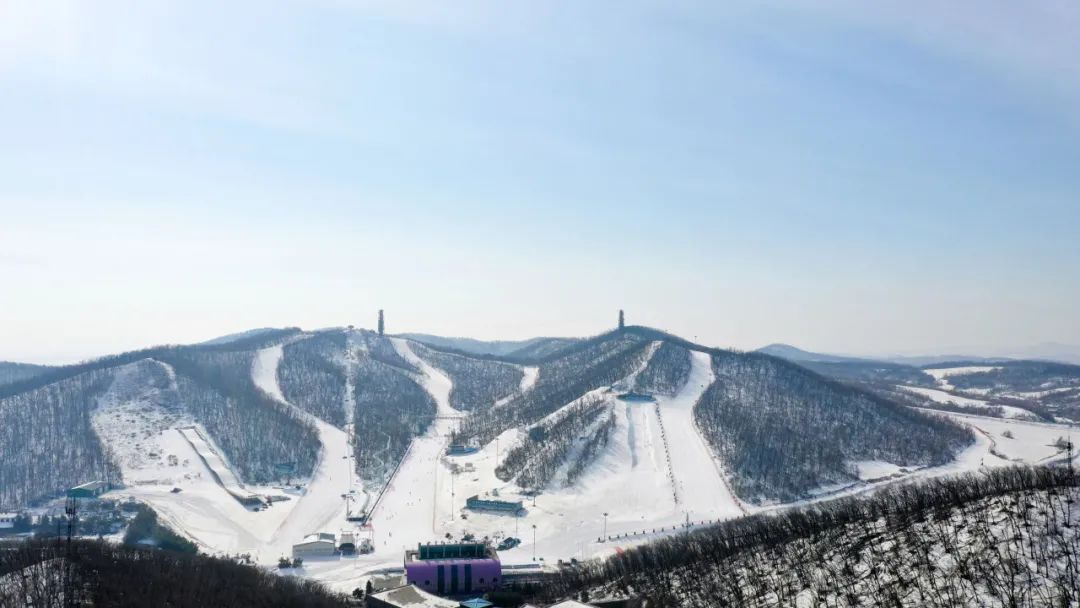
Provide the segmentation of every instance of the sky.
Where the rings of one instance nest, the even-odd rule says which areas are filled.
[[[1080,96],[1080,4],[1070,1],[637,2],[322,0],[269,2],[0,0],[0,360],[59,363],[161,343],[188,343],[254,327],[374,326],[377,309],[386,309],[388,330],[495,339],[595,334],[614,326],[619,307],[629,322],[663,328],[704,344],[749,349],[776,342],[842,353],[996,352],[1046,342],[1080,344]]]

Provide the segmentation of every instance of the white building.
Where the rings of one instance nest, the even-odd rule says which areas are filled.
[[[14,527],[16,518],[18,517],[18,513],[0,513],[0,529],[9,529]]]
[[[333,534],[323,533],[308,535],[301,543],[294,544],[292,548],[292,555],[294,559],[299,558],[303,559],[323,557],[334,557],[337,553],[336,537]]]

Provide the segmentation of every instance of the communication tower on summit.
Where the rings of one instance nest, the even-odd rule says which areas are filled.
[[[378,312],[378,332],[379,336],[383,336],[385,327],[384,324],[384,313],[381,308]]]
[[[624,329],[625,327],[624,311],[621,309],[619,310],[618,321],[618,328],[620,329]]]

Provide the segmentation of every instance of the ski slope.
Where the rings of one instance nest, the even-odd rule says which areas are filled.
[[[114,456],[126,487],[110,492],[109,496],[134,498],[151,505],[162,519],[200,545],[202,550],[212,553],[240,553],[258,551],[287,513],[289,502],[261,512],[254,512],[241,505],[217,479],[224,471],[226,478],[236,479],[222,459],[217,462],[218,472],[212,471],[181,430],[198,426],[181,411],[163,406],[162,390],[153,386],[141,365],[165,366],[172,385],[164,390],[175,389],[175,377],[171,369],[158,361],[146,360],[120,367],[112,384],[101,398],[92,418],[95,431]],[[283,493],[275,488],[246,488],[264,495]]]
[[[505,563],[530,563],[534,551],[546,560],[583,558],[612,551],[615,547],[669,533],[689,520],[697,522],[741,515],[744,507],[728,490],[719,467],[693,422],[692,408],[713,379],[709,355],[694,352],[689,379],[676,395],[649,403],[620,401],[604,389],[589,392],[589,396],[605,398],[615,417],[615,427],[605,449],[574,486],[550,488],[533,500],[512,483],[500,481],[494,474],[499,454],[505,455],[521,432],[509,430],[475,454],[451,458],[459,466],[471,465],[473,470],[456,475],[454,497],[448,495],[445,481],[440,485],[444,501],[454,498],[453,509],[446,514],[444,528],[457,536],[469,531],[479,537],[516,536],[524,541],[520,547],[499,553]],[[475,494],[493,496],[497,493],[502,500],[523,500],[527,512],[521,517],[463,510],[464,499]],[[599,542],[606,526],[608,536],[624,536],[620,540]],[[548,416],[559,417],[569,404]],[[536,546],[532,542],[533,525],[536,529]],[[443,476],[449,475],[449,469],[443,466]]]
[[[309,534],[322,531],[337,533],[343,528],[352,526],[346,520],[346,496],[363,496],[363,487],[354,484],[352,472],[352,452],[348,437],[344,431],[326,423],[316,417],[294,408],[296,412],[309,421],[317,430],[321,446],[320,456],[311,479],[290,512],[274,533],[270,542],[270,552],[288,556],[293,545]],[[253,364],[253,380],[263,392],[288,405],[281,393],[276,374],[283,352],[283,346],[279,345],[264,349],[258,352]]]
[[[220,451],[198,426],[193,425],[178,429],[179,432],[190,445],[216,480],[229,494],[242,501],[249,500],[257,500],[258,496],[245,488],[225,460]]]
[[[693,352],[688,380],[673,397],[658,397],[655,403],[619,401],[606,386],[586,394],[604,401],[615,421],[609,442],[575,484],[567,486],[564,473],[535,499],[493,474],[498,463],[521,438],[523,429],[509,429],[475,454],[446,457],[447,438],[465,414],[450,407],[451,379],[416,355],[407,340],[393,338],[394,349],[420,371],[414,377],[434,399],[438,415],[425,434],[414,439],[377,508],[371,514],[374,554],[309,561],[290,574],[314,578],[344,592],[362,586],[370,571],[400,566],[403,551],[421,542],[436,542],[470,532],[480,538],[519,537],[523,545],[499,554],[506,565],[533,563],[533,555],[546,561],[597,556],[685,529],[684,525],[785,508],[791,505],[748,506],[729,490],[723,469],[694,424],[693,407],[714,379],[709,354]],[[360,505],[368,497],[354,481],[349,434],[297,409],[317,430],[322,447],[315,471],[301,492],[279,488],[246,488],[261,494],[288,494],[291,499],[258,513],[244,508],[214,479],[212,469],[225,481],[232,473],[224,459],[208,468],[179,428],[194,425],[180,413],[157,406],[155,388],[141,387],[136,367],[118,376],[94,418],[95,428],[118,457],[128,489],[120,491],[150,503],[162,518],[211,553],[249,553],[261,563],[271,565],[305,535],[319,531],[338,532],[353,525],[345,520],[345,495],[353,494]],[[863,480],[823,491],[804,503],[869,492],[901,480],[918,479],[1022,462],[1039,463],[1062,458],[1062,452],[1051,444],[1069,431],[1067,426],[937,412],[973,427],[977,441],[945,466],[914,470],[879,461],[855,463]],[[260,349],[252,364],[252,379],[268,396],[287,404],[276,381],[283,347]],[[473,494],[524,502],[523,516],[466,511],[465,499]],[[521,390],[530,390],[538,373],[526,367]],[[549,415],[557,419],[584,395]],[[342,364],[349,370],[349,361],[351,344]],[[639,370],[616,384],[630,383]],[[342,407],[352,407],[347,394]]]
[[[689,514],[691,520],[718,516],[724,518],[740,515],[746,513],[746,508],[731,491],[718,461],[714,456],[711,448],[697,429],[693,416],[693,409],[699,399],[714,379],[709,354],[692,351],[692,367],[686,386],[675,397],[667,399],[660,398],[658,404],[670,441],[672,464],[676,473],[677,491],[681,499],[681,510]]]
[[[448,483],[444,468],[440,463],[450,434],[462,414],[450,406],[449,397],[453,385],[448,376],[416,355],[405,339],[391,338],[392,343],[399,355],[421,370],[418,380],[436,402],[437,417],[425,434],[414,439],[398,471],[390,481],[387,491],[379,505],[371,514],[371,524],[378,531],[385,531],[380,537],[379,549],[392,548],[398,552],[419,542],[432,542],[442,535],[437,532],[440,493],[443,485]]]

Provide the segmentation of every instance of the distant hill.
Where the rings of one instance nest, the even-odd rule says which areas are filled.
[[[782,358],[790,361],[799,362],[803,362],[807,361],[841,363],[848,362],[863,362],[870,359],[855,357],[843,356],[807,351],[791,345],[779,343],[775,343],[758,349],[756,352]]]
[[[504,341],[486,341],[461,337],[446,337],[420,333],[405,333],[400,336],[440,350],[449,350],[472,355],[483,355],[499,357],[535,356],[542,353],[550,352],[579,341],[579,338],[539,337],[522,340]]]
[[[49,366],[0,361],[0,385],[26,380],[34,377],[51,369]]]
[[[756,352],[775,356],[795,362],[844,363],[869,363],[876,362],[918,367],[958,362],[965,362],[969,364],[982,364],[1011,360],[1006,357],[979,356],[967,354],[915,355],[853,356],[823,353],[804,350],[788,344],[777,343],[760,348]],[[1048,358],[1048,360],[1061,360],[1067,362],[1067,360]]]
[[[206,346],[222,345],[247,339],[265,335],[273,332],[280,331],[276,328],[258,328],[221,336],[199,343]]]

